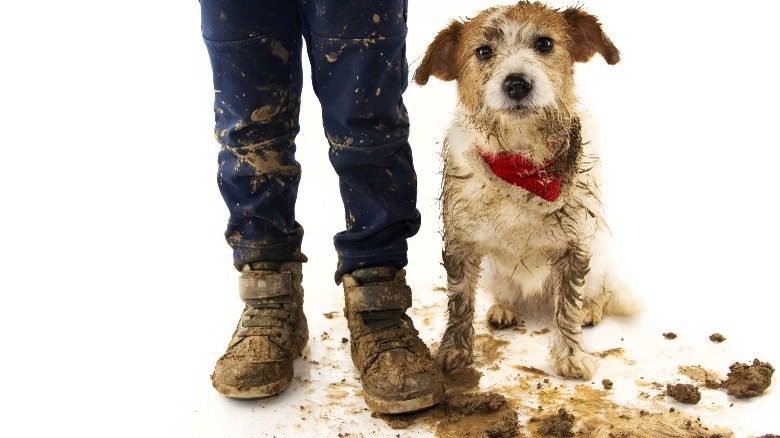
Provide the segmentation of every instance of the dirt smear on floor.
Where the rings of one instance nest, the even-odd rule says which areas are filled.
[[[711,381],[721,381],[721,376],[717,372],[710,370],[706,369],[699,365],[694,365],[690,366],[679,366],[678,371],[682,374],[690,378],[695,382],[702,384],[706,384],[706,382]]]
[[[490,365],[503,357],[502,348],[510,343],[508,341],[498,340],[488,334],[480,334],[475,337],[475,343],[474,347],[475,351],[481,353],[474,358],[478,365]]]
[[[748,364],[736,362],[730,366],[727,378],[723,380],[717,372],[706,369],[700,366],[681,366],[677,369],[683,374],[689,377],[697,383],[711,389],[724,389],[728,394],[738,398],[750,398],[759,396],[770,386],[774,370],[773,366],[769,363],[762,362],[755,358],[752,364]]]
[[[374,416],[383,420],[393,429],[405,429],[416,423],[423,423],[434,429],[437,437],[444,438],[480,438],[484,437],[495,438],[509,438],[518,436],[519,430],[517,413],[504,396],[495,392],[465,392],[477,389],[481,373],[473,368],[467,368],[447,374],[445,382],[446,390],[445,400],[433,409],[418,413],[399,415],[388,415],[374,414]]]
[[[535,409],[531,409],[527,426],[530,436],[548,436],[607,437],[626,438],[630,437],[647,438],[673,438],[732,437],[733,433],[728,430],[703,425],[698,420],[678,412],[673,412],[619,405],[607,398],[607,392],[584,385],[577,385],[573,388],[561,385],[544,388],[539,394],[540,405]]]
[[[482,373],[474,368],[467,368],[446,374],[446,399],[434,408],[418,413],[399,415],[372,415],[385,421],[391,428],[400,429],[421,426],[434,431],[438,438],[485,437],[494,438],[555,436],[564,437],[572,436],[588,438],[610,437],[615,438],[714,438],[735,436],[730,430],[703,424],[699,419],[650,401],[650,395],[636,405],[621,405],[609,399],[609,391],[558,379],[539,369],[520,365],[511,366],[520,372],[508,383],[480,391],[479,384]],[[508,342],[495,339],[489,333],[475,336],[475,368],[492,369],[503,356],[503,351]],[[720,381],[718,374],[698,366],[680,367],[680,372],[697,382]],[[593,354],[601,358],[614,357],[630,362],[622,348],[614,348]],[[654,382],[651,387],[658,392],[656,400],[663,399],[665,386]],[[699,391],[694,385],[681,385],[692,396]],[[601,385],[611,389],[610,381]]]
[[[653,408],[621,405],[609,399],[608,392],[585,384],[572,384],[555,379],[544,379],[545,384],[535,384],[541,377],[531,370],[527,370],[510,385],[493,388],[489,391],[477,392],[480,372],[470,368],[448,374],[446,399],[437,407],[420,413],[401,415],[374,415],[395,429],[404,429],[417,425],[426,425],[440,438],[475,437],[565,437],[572,436],[590,438],[610,437],[621,438],[699,438],[734,437],[732,431],[703,424],[697,419],[659,405]]]

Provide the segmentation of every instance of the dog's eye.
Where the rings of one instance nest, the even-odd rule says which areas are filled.
[[[483,61],[491,57],[494,53],[492,48],[488,46],[482,46],[476,49],[476,57],[481,61]]]
[[[538,37],[534,42],[534,48],[538,51],[544,53],[550,52],[553,48],[554,44],[552,39],[548,37]]]

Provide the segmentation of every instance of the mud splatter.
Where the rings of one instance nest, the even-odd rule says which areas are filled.
[[[527,372],[535,375],[544,376],[550,376],[550,374],[544,371],[534,367],[517,365],[513,365],[513,367],[519,370]]]
[[[704,384],[709,381],[720,381],[721,379],[720,375],[716,372],[704,368],[699,365],[692,366],[679,366],[678,371],[682,374],[690,378],[696,382]]]
[[[481,438],[485,437],[508,438],[517,436],[519,429],[517,413],[512,409],[508,401],[504,396],[494,392],[467,392],[478,388],[482,373],[473,368],[465,368],[446,374],[445,379],[446,397],[441,404],[429,410],[417,413],[397,415],[372,414],[372,417],[383,419],[392,429],[405,429],[420,421],[435,429],[436,436],[440,438],[455,438],[466,437]]]
[[[281,59],[284,64],[286,64],[289,62],[290,52],[284,47],[280,41],[276,40],[271,40],[271,53],[275,56]]]
[[[475,347],[476,351],[480,351],[482,354],[479,363],[482,365],[490,365],[503,356],[502,352],[498,350],[510,343],[508,341],[498,340],[487,334],[483,334],[475,336]]]
[[[619,348],[614,348],[602,351],[597,353],[597,355],[601,358],[605,358],[611,356],[619,357],[623,357],[623,355],[625,351],[623,348],[617,347]]]
[[[477,389],[482,375],[482,373],[474,368],[462,368],[445,374],[445,387],[448,392],[457,392],[462,393],[470,390]]]
[[[481,438],[485,437],[508,438],[517,436],[519,429],[516,412],[512,410],[504,396],[494,392],[478,393],[456,393],[448,392],[445,400],[438,407],[419,413],[395,415],[372,414],[372,417],[381,419],[394,429],[406,429],[418,421],[423,421],[435,429],[436,436],[442,438]]]
[[[264,106],[253,111],[250,117],[252,121],[260,123],[267,123],[271,120],[274,115],[278,114],[281,108],[279,107],[274,108],[272,105],[264,105]]]
[[[529,421],[528,426],[532,436],[543,436],[539,430],[542,425],[541,418],[549,418],[550,414],[543,416],[538,412],[543,409],[554,409],[552,416],[560,416],[559,409],[564,408],[567,414],[575,417],[570,431],[579,437],[670,438],[732,437],[733,433],[726,429],[702,425],[698,420],[677,412],[671,413],[665,407],[663,412],[616,404],[607,398],[608,392],[583,385],[577,385],[573,388],[562,386],[547,387],[538,392],[539,406],[534,410],[529,412],[519,411],[520,416],[527,414],[532,418],[537,417],[536,421]]]

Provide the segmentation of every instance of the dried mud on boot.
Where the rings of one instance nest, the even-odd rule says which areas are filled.
[[[701,399],[701,395],[698,388],[691,384],[668,384],[666,391],[667,395],[682,403],[689,404],[697,404]]]
[[[728,394],[739,398],[749,398],[759,396],[771,385],[771,381],[774,370],[771,364],[762,362],[758,359],[755,359],[751,365],[737,362],[732,364],[726,380],[720,383],[720,387],[726,390]]]

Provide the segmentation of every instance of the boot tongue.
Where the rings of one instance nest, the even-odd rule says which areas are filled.
[[[371,331],[378,331],[404,323],[402,317],[405,313],[403,309],[392,309],[390,310],[384,310],[364,311],[360,313],[364,321]],[[369,267],[356,270],[351,273],[352,278],[356,280],[360,286],[366,286],[374,284],[394,281],[399,268],[391,267]]]
[[[367,268],[357,269],[350,274],[357,281],[359,285],[363,286],[371,284],[393,281],[399,268],[389,267],[369,267]]]
[[[284,262],[274,261],[257,261],[248,264],[250,269],[256,271],[262,270],[265,271],[270,271],[279,272]]]

